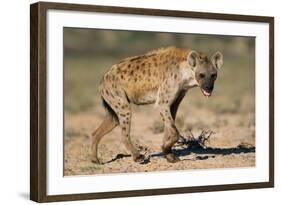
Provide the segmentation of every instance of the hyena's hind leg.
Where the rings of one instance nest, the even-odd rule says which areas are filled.
[[[130,103],[127,96],[125,92],[122,88],[118,87],[112,87],[108,88],[105,84],[101,91],[104,99],[105,99],[108,104],[116,114],[121,128],[122,141],[123,141],[126,148],[130,151],[133,156],[134,161],[139,161],[143,159],[144,158],[135,147],[132,142],[131,139],[130,135],[131,121],[131,110]]]
[[[97,129],[97,130],[92,133],[92,142],[91,146],[92,156],[92,162],[97,163],[99,164],[100,162],[98,158],[98,145],[103,136],[104,136],[115,128],[119,123],[117,117],[113,110],[110,112],[107,107],[106,112],[107,112],[104,120],[101,124]],[[105,104],[107,103],[105,102],[104,102]]]
[[[133,160],[137,162],[139,161],[143,161],[144,157],[144,156],[140,154],[138,150],[136,149],[131,140],[130,134],[131,124],[131,109],[129,103],[130,102],[123,102],[121,105],[122,109],[118,112],[118,116],[120,123],[121,129],[121,133],[123,141],[126,147],[131,153],[133,156]]]

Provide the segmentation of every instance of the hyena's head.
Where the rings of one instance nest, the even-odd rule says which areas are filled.
[[[199,53],[195,51],[191,51],[189,54],[187,59],[190,66],[194,72],[194,77],[203,94],[203,95],[208,97],[211,96],[212,92],[214,88],[214,84],[216,80],[218,71],[222,66],[223,64],[223,55],[219,52],[217,52],[210,57],[207,56],[201,53],[199,55]]]

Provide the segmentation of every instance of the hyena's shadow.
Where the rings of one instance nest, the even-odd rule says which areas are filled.
[[[197,146],[196,144],[191,146],[180,148],[176,147],[171,151],[175,154],[180,157],[184,157],[189,155],[192,154],[196,154],[195,158],[191,159],[182,159],[182,161],[185,160],[205,160],[211,158],[215,158],[215,157],[223,155],[223,156],[228,155],[234,154],[249,153],[254,153],[255,151],[255,147],[251,145],[243,144],[238,145],[237,147],[227,148],[222,148],[204,147],[199,144]],[[156,153],[152,153],[147,159],[140,163],[142,164],[146,164],[150,162],[150,158],[156,158],[163,157],[166,155],[162,152],[158,152]],[[129,154],[117,154],[116,157],[115,157],[108,161],[104,163],[104,164],[113,162],[120,159],[131,157],[131,155]]]
[[[250,145],[245,145],[241,144],[243,145],[238,145],[237,147],[227,148],[220,148],[206,147],[200,146],[188,147],[177,149],[173,149],[173,151],[177,156],[182,157],[187,156],[191,154],[197,154],[196,159],[200,160],[204,160],[209,158],[210,157],[214,158],[215,157],[219,155],[229,155],[233,154],[250,153],[254,153],[255,151],[255,147]],[[153,154],[152,153],[151,157],[160,157],[164,156],[162,152],[157,153]]]

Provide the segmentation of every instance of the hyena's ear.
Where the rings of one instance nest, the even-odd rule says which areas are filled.
[[[217,69],[220,69],[222,67],[223,63],[223,56],[221,52],[217,51],[211,58],[212,63],[214,64]]]
[[[192,69],[195,67],[196,67],[197,61],[199,55],[196,51],[192,50],[193,51],[190,51],[187,57],[187,61],[189,65],[190,65]]]

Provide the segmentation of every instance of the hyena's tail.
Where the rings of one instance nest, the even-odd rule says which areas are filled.
[[[112,108],[105,100],[101,95],[102,104],[108,114],[110,114],[118,123],[118,117],[116,113]]]
[[[117,122],[119,122],[118,117],[116,113],[112,108],[108,102],[107,103],[102,94],[103,88],[104,79],[102,77],[102,79],[99,86],[98,90],[100,94],[101,99],[103,107],[105,108],[106,113],[113,117],[113,119]]]

